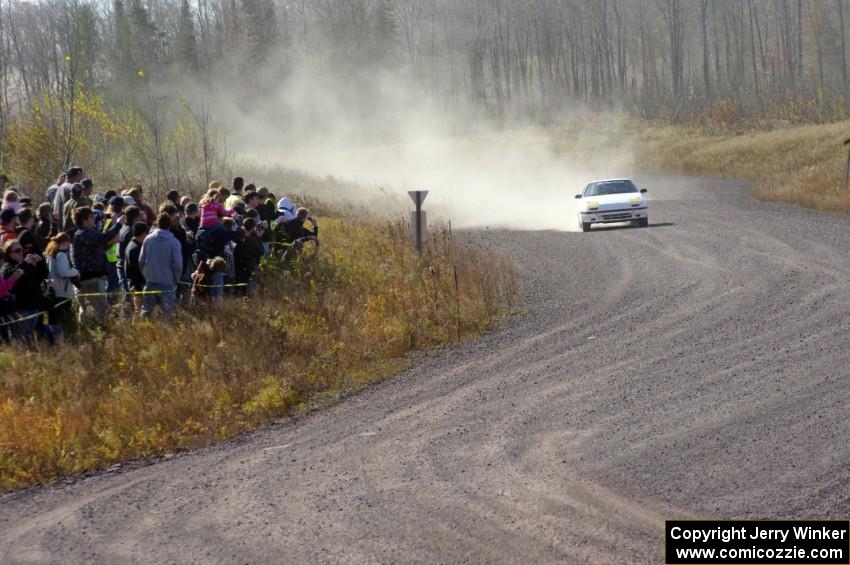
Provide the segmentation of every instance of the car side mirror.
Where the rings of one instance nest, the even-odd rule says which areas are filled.
[[[641,189],[640,188],[640,193],[643,193],[644,194],[648,192],[649,191],[645,188]]]
[[[575,197],[577,199],[581,199],[582,197],[582,195],[580,194],[576,194]]]

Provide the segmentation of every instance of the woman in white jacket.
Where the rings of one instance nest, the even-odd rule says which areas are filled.
[[[70,238],[67,233],[62,232],[49,239],[45,252],[47,258],[49,273],[49,280],[55,296],[55,301],[49,312],[49,323],[60,325],[67,333],[74,319],[72,304],[75,287],[71,280],[80,276],[79,271],[72,267],[69,254],[70,244]]]

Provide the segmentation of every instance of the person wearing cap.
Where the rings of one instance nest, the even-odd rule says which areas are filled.
[[[276,220],[279,223],[283,223],[291,220],[296,217],[296,207],[288,197],[284,196],[277,202],[277,212],[278,212]]]
[[[60,185],[56,192],[52,203],[54,219],[57,220],[57,224],[61,223],[63,213],[65,204],[71,197],[71,191],[74,184],[79,183],[84,179],[84,171],[82,167],[75,166],[70,168],[66,171],[66,179],[64,183]],[[58,229],[58,224],[53,228]],[[50,234],[55,236],[55,233]]]
[[[282,245],[288,241],[285,230],[285,224],[290,221],[295,219],[297,210],[295,205],[288,197],[284,196],[277,202],[277,214],[272,229],[273,233],[272,240],[275,245],[276,251],[282,251]]]
[[[123,216],[118,218],[114,225],[105,232],[100,232],[95,229],[95,219],[91,208],[84,206],[75,209],[73,214],[76,230],[72,238],[71,256],[72,264],[81,273],[78,292],[80,324],[85,324],[88,317],[87,311],[90,306],[94,313],[94,321],[101,324],[105,323],[108,311],[108,303],[106,295],[107,281],[106,248],[116,241],[125,220]]]
[[[17,239],[16,229],[18,225],[17,214],[11,209],[3,209],[0,213],[0,245],[4,244],[7,241]]]

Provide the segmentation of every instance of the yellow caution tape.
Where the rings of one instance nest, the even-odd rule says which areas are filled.
[[[112,296],[119,295],[123,296],[146,295],[163,294],[169,292],[176,292],[176,288],[174,291],[159,290],[141,291],[121,291],[97,293],[87,293],[77,294],[72,298],[67,298],[52,306],[50,310],[55,309],[75,299],[102,296]],[[49,314],[49,310],[44,310],[25,316],[16,316],[15,319],[0,323],[0,327],[16,324],[31,319],[36,318],[45,314]],[[207,288],[246,287],[249,283],[239,283],[216,285],[203,285],[180,281],[179,284]]]

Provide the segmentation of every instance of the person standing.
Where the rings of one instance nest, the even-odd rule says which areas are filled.
[[[181,245],[170,230],[172,222],[171,216],[166,212],[162,212],[157,220],[157,228],[144,239],[139,258],[139,267],[145,279],[144,292],[141,314],[142,318],[150,318],[156,305],[160,307],[162,318],[169,318],[175,306],[176,300],[176,290],[181,278],[183,265]]]
[[[58,178],[56,182],[47,189],[45,193],[44,203],[50,204],[52,209],[52,204],[54,200],[56,194],[60,187],[65,183],[67,178],[67,174],[63,172]]]
[[[74,288],[73,281],[79,277],[79,271],[72,267],[69,253],[71,240],[68,234],[63,231],[50,239],[45,250],[49,272],[49,279],[54,295],[54,302],[50,305],[49,316],[49,324],[58,325],[67,333],[72,329],[73,319],[73,310],[71,300],[74,296]]]
[[[65,175],[66,179],[64,183],[60,185],[56,191],[52,202],[53,208],[54,226],[54,230],[59,230],[59,223],[61,222],[62,216],[66,202],[71,198],[71,190],[73,186],[83,180],[84,176],[84,171],[82,167],[75,166],[68,169]],[[50,234],[55,236],[55,233]]]
[[[121,282],[119,277],[117,268],[120,240],[119,234],[119,241],[110,246],[106,252],[107,262],[107,293],[115,293],[119,291]],[[113,196],[109,201],[109,208],[104,221],[104,230],[108,230],[121,215],[124,207],[124,199],[118,196]]]
[[[78,291],[80,324],[85,325],[88,316],[87,311],[89,307],[94,311],[94,321],[102,325],[106,322],[108,310],[108,302],[106,294],[107,282],[106,248],[118,240],[120,230],[125,220],[123,216],[118,218],[114,225],[107,231],[101,232],[96,229],[94,215],[88,206],[74,209],[74,222],[77,229],[73,237],[71,251],[72,264],[80,272],[80,281]]]
[[[139,266],[139,258],[142,246],[149,231],[147,224],[143,221],[138,221],[131,226],[131,238],[126,247],[123,266],[125,274],[125,282],[127,289],[132,295],[132,304],[136,315],[140,314],[142,305],[145,280],[143,275]]]

